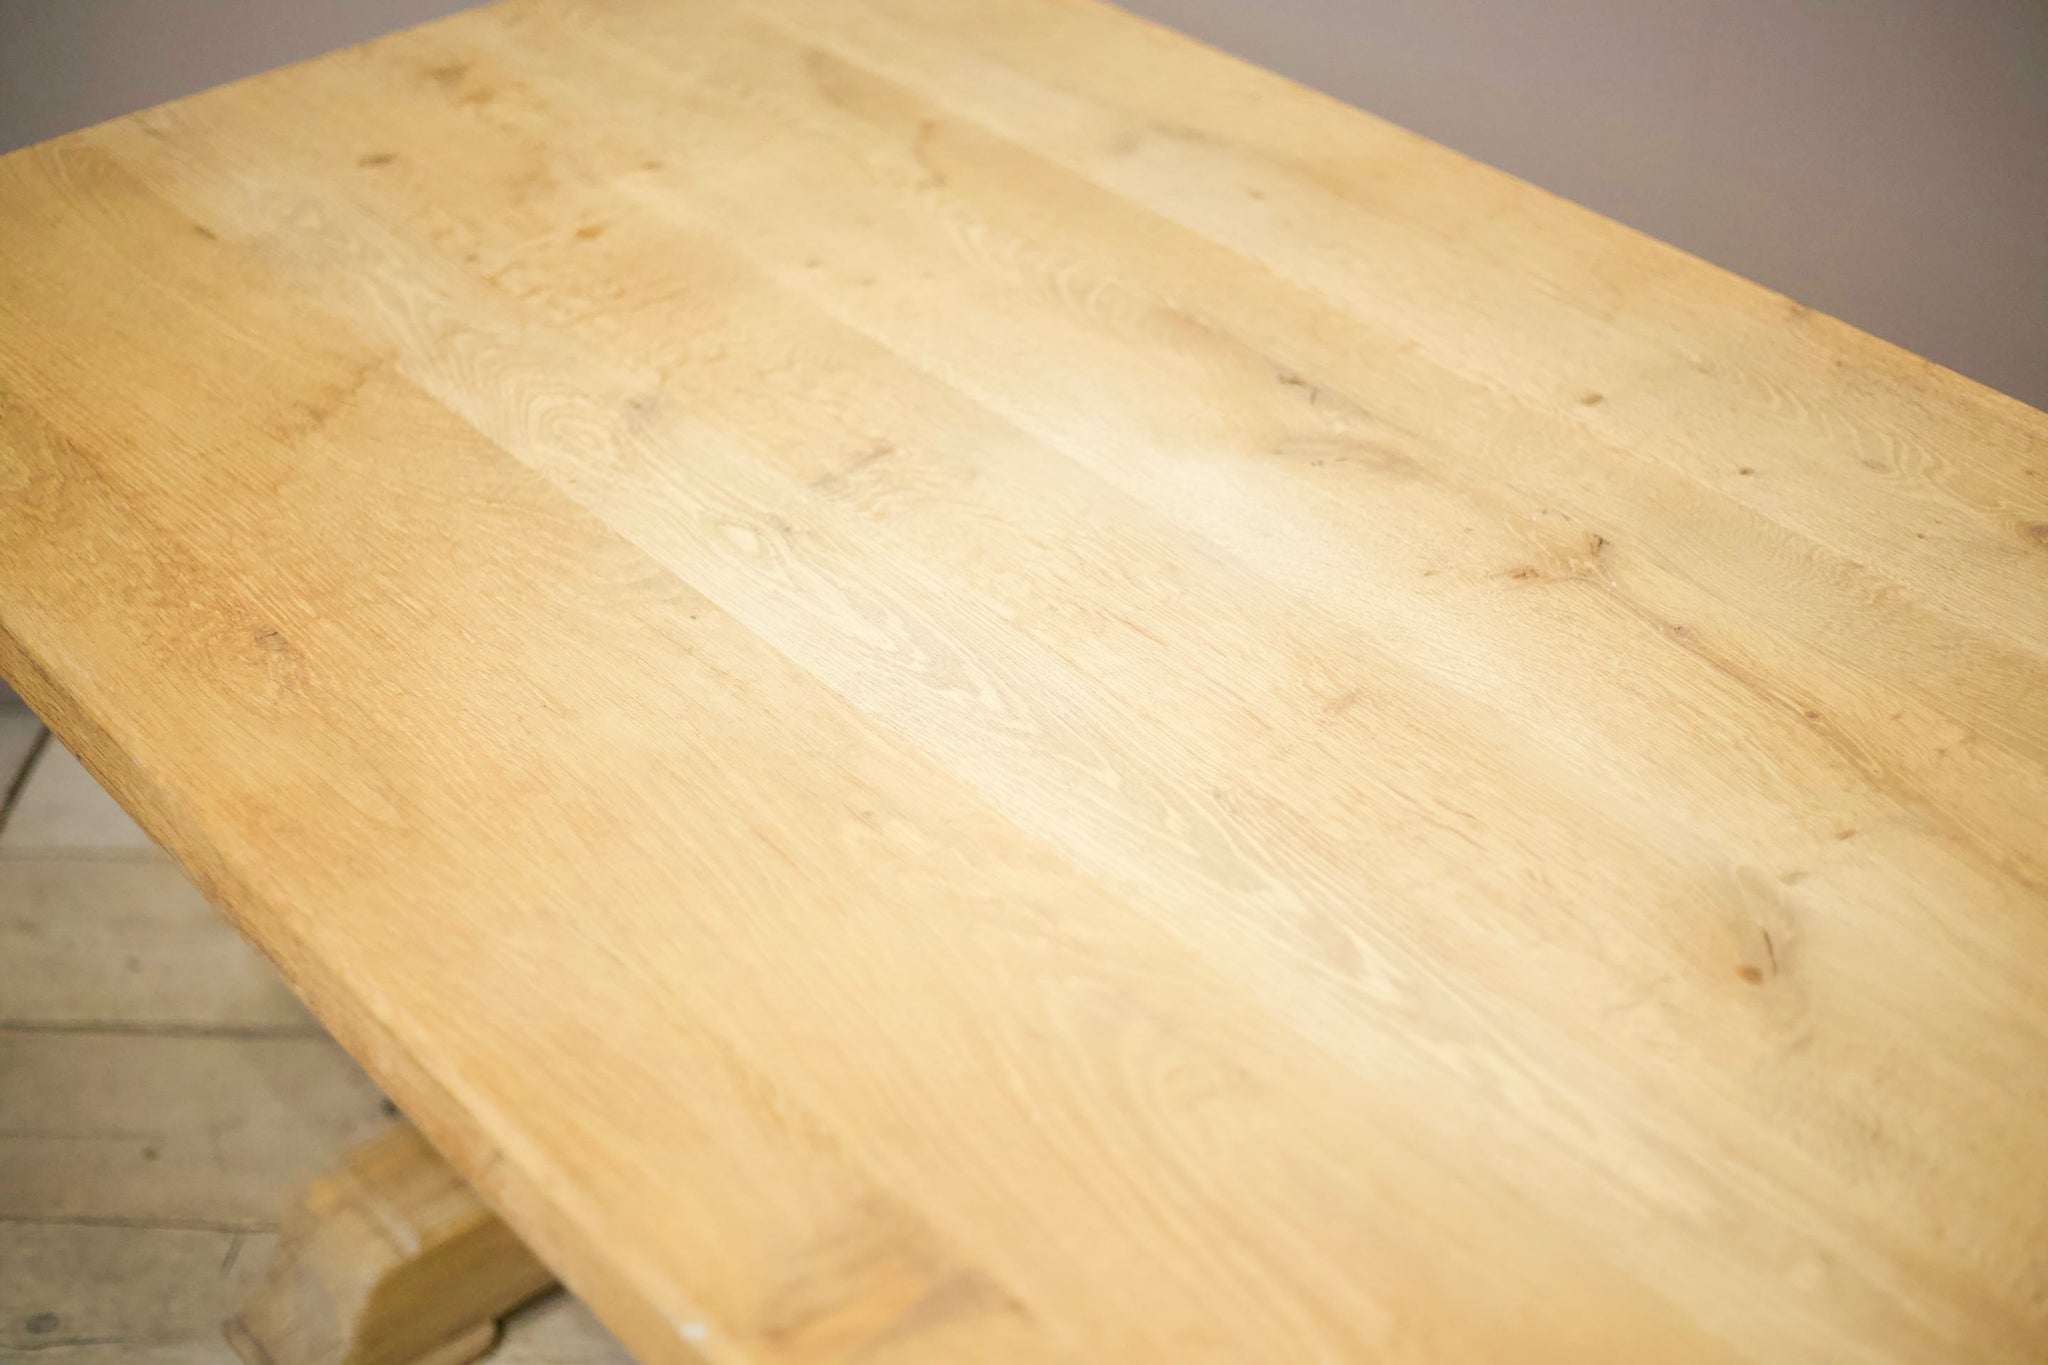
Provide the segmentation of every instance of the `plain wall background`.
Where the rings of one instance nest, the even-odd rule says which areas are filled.
[[[1708,258],[2041,407],[2048,408],[2048,0],[1127,0],[1128,7],[1301,80]],[[464,7],[440,0],[0,0],[0,149],[12,148],[216,83]]]

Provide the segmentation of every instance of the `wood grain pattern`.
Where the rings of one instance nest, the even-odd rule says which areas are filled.
[[[1682,254],[1091,0],[515,0],[0,159],[0,668],[551,1265],[645,1360],[2038,1360],[2048,1339],[2048,418]]]

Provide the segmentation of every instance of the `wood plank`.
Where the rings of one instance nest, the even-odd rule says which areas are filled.
[[[1019,23],[1004,4],[955,6],[928,0],[844,7],[815,0],[763,0],[746,8],[770,14],[799,42],[851,57],[914,86],[943,91],[950,109],[1050,154],[1116,193],[1324,295],[1461,373],[1681,471],[1865,564],[1880,564],[1963,620],[1980,620],[2039,653],[2048,589],[2019,566],[2033,562],[2028,529],[2040,507],[2042,414],[1719,269],[1260,70],[1097,5],[1060,5]]]
[[[231,929],[170,862],[68,858],[0,859],[0,1027],[109,1028],[135,1032],[227,1030],[317,1035],[315,1026],[271,967]]]
[[[2047,418],[1409,136],[1083,0],[778,0],[696,7],[520,0],[123,121],[0,164],[0,290],[27,341],[0,337],[1,662],[12,678],[534,1247],[649,1360],[1360,1359],[2030,1361],[2047,1349],[2048,733]]]
[[[221,1335],[220,1322],[252,1292],[275,1249],[275,1233],[182,1228],[0,1222],[0,1359],[35,1365],[233,1365],[234,1357]],[[629,1365],[630,1359],[581,1304],[565,1294],[552,1294],[511,1317],[491,1359],[495,1365]]]
[[[388,1120],[377,1091],[341,1052],[321,1037],[223,1037],[26,1031],[0,1029],[0,1218],[162,1222],[233,1228],[271,1228],[292,1192],[345,1145],[365,1138]]]
[[[82,1365],[119,1361],[150,1365],[221,1365],[230,1358],[217,1328],[220,1318],[254,1286],[275,1239],[272,1233],[195,1228],[94,1226],[62,1223],[39,1224],[0,1220],[0,1358]]]

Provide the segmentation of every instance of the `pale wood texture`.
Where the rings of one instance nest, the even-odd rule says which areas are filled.
[[[388,1121],[382,1100],[301,1009],[257,955],[232,932],[87,779],[82,786],[61,747],[45,745],[31,773],[13,768],[30,744],[0,750],[0,784],[54,817],[29,827],[47,842],[0,841],[0,1156],[0,1361],[33,1365],[234,1365],[219,1324],[249,1296],[276,1243],[274,1224],[298,1184]],[[576,1301],[557,1294],[514,1316],[493,1358],[495,1365],[619,1365],[626,1357]],[[0,706],[0,738],[39,729],[25,711]],[[289,1040],[286,1049],[252,1045],[263,1040]]]
[[[0,162],[0,669],[244,929],[454,1163],[646,1361],[2039,1361],[2048,1332],[2048,417],[1331,101],[1085,0],[517,0],[99,128]]]
[[[337,1167],[312,1181],[285,1219],[274,1261],[261,1286],[225,1325],[226,1336],[248,1365],[464,1365],[486,1353],[496,1340],[498,1319],[552,1287],[552,1275],[410,1124],[400,1123],[346,1155]]]

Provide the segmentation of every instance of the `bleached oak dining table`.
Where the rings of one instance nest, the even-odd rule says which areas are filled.
[[[1371,117],[1091,0],[513,0],[22,150],[0,161],[0,671],[255,943],[514,1234],[648,1362],[2038,1362],[2048,1357],[2048,417],[1789,300]]]

